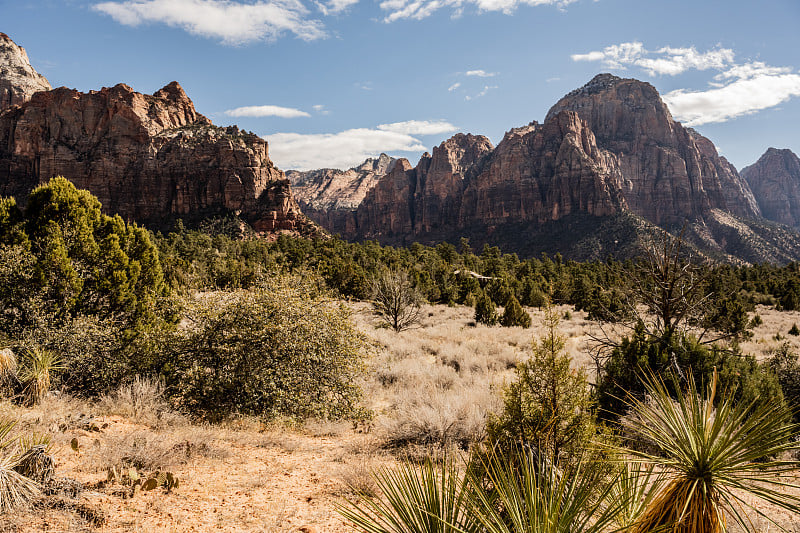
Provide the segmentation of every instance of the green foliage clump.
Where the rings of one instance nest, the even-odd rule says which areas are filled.
[[[723,389],[731,391],[737,401],[751,402],[760,397],[784,399],[781,388],[774,374],[757,362],[754,357],[741,354],[734,350],[724,350],[716,346],[705,346],[689,335],[671,338],[669,344],[647,335],[640,323],[630,337],[625,338],[612,352],[603,367],[603,372],[597,387],[597,398],[602,418],[614,419],[623,414],[627,408],[629,395],[639,399],[645,397],[645,375],[663,375],[673,394],[691,378],[698,383],[709,383],[715,370],[719,373],[719,384]]]
[[[487,447],[498,452],[507,453],[515,446],[539,450],[541,455],[554,462],[572,462],[584,452],[595,432],[594,417],[592,411],[592,400],[585,369],[571,369],[571,358],[565,351],[565,339],[557,331],[559,319],[554,309],[547,309],[545,319],[547,331],[544,337],[534,344],[532,356],[517,366],[516,379],[504,390],[504,410],[499,416],[491,417],[487,425]]]
[[[350,312],[346,307],[322,294],[314,284],[297,278],[274,278],[248,290],[200,295],[188,304],[185,327],[177,331],[170,352],[163,362],[162,373],[166,377],[167,391],[183,408],[213,419],[232,413],[252,414],[268,419],[286,417],[294,419],[360,417],[358,379],[365,365],[366,342],[350,320]]]
[[[789,331],[788,332],[789,335],[797,336],[800,335],[800,328],[799,330],[797,324],[793,324]]]
[[[787,403],[794,411],[793,418],[795,422],[800,422],[800,362],[798,362],[798,354],[792,351],[790,343],[786,342],[772,352],[767,364],[777,378],[782,390],[785,399]]]
[[[3,199],[0,203],[0,255],[3,259],[0,271],[0,328],[11,334],[19,333],[34,321],[33,312],[43,312],[58,320],[67,320],[79,315],[91,315],[125,324],[129,329],[152,320],[157,299],[167,294],[158,252],[147,231],[132,224],[127,224],[118,216],[112,217],[102,214],[100,202],[87,191],[78,189],[66,179],[58,177],[32,191],[24,211],[19,209],[13,199]]]
[[[499,319],[500,324],[505,327],[511,327],[518,326],[524,328],[529,328],[531,325],[531,316],[522,307],[517,299],[512,294],[506,304],[503,315]]]
[[[490,326],[496,325],[499,320],[496,307],[494,303],[491,299],[485,292],[481,291],[481,293],[477,296],[475,306],[475,318],[476,322]]]

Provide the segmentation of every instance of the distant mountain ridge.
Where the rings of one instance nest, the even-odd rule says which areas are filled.
[[[503,242],[508,250],[537,252],[536,243],[529,242],[545,226],[566,219],[574,221],[559,225],[593,229],[579,220],[598,220],[627,213],[649,225],[676,231],[687,225],[687,236],[709,255],[732,261],[786,261],[800,259],[800,241],[795,231],[764,221],[758,201],[749,184],[717,150],[709,139],[675,121],[652,84],[602,73],[582,87],[567,94],[551,108],[542,124],[535,122],[509,131],[495,148],[486,137],[459,133],[422,157],[416,166],[400,158],[391,171],[378,179],[357,206],[335,207],[335,201],[321,213],[308,213],[329,230],[350,239],[375,239],[389,244],[430,243],[472,235],[481,243]],[[597,258],[613,252],[607,236],[598,240]],[[505,238],[504,231],[513,232],[514,239]],[[585,240],[587,235],[574,235],[574,240]]]

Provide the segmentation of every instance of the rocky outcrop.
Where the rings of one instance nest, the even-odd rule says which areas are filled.
[[[576,111],[596,135],[598,146],[617,155],[623,179],[620,186],[629,207],[633,212],[658,225],[667,226],[681,225],[685,221],[701,220],[714,208],[744,217],[756,217],[761,213],[748,185],[724,158],[719,157],[712,142],[675,121],[653,85],[633,79],[624,79],[608,74],[600,74],[582,87],[566,95],[549,110],[546,121],[564,110]]]
[[[371,188],[356,209],[348,202],[346,217],[340,209],[319,214],[317,220],[332,230],[352,239],[376,239],[384,243],[404,244],[416,241],[431,243],[468,236],[476,243],[502,244],[506,249],[526,253],[570,247],[570,243],[553,241],[549,232],[564,240],[572,230],[591,233],[574,237],[581,241],[579,257],[602,257],[603,253],[619,254],[624,247],[612,233],[628,234],[636,224],[653,224],[675,230],[687,225],[687,234],[697,245],[722,260],[781,261],[800,255],[800,246],[791,245],[794,231],[761,222],[759,206],[749,185],[726,159],[720,156],[710,140],[674,121],[656,89],[646,83],[604,74],[565,96],[550,110],[543,124],[533,123],[509,131],[495,149],[486,137],[458,134],[423,156],[415,167],[403,159]],[[606,228],[598,233],[592,228]]]
[[[380,178],[393,169],[396,160],[384,153],[377,158],[369,158],[359,165],[344,171],[336,169],[322,169],[310,171],[287,171],[286,176],[291,182],[293,192],[304,214],[322,226],[341,233],[350,234],[355,232],[355,211],[370,190],[376,185]]]
[[[763,216],[768,219],[800,229],[800,158],[790,150],[784,149],[769,148],[754,164],[741,170],[741,174],[748,183],[759,204]]]
[[[34,70],[30,63],[25,49],[16,45],[6,34],[0,32],[0,111],[12,106],[20,104],[30,99],[33,94],[39,91],[46,91],[52,89],[46,78]]]
[[[415,169],[404,159],[368,193],[356,212],[356,222],[349,227],[333,228],[351,238],[367,238],[396,243],[449,239],[466,230],[490,233],[507,224],[539,224],[577,213],[599,216],[611,215],[625,208],[625,201],[616,187],[620,178],[616,156],[598,148],[593,134],[576,113],[567,111],[558,115],[543,125],[534,124],[508,132],[501,143],[494,149],[487,137],[458,134],[434,148],[432,155],[424,154]]]
[[[253,134],[242,132],[237,127],[219,128],[197,112],[179,84],[173,82],[152,95],[141,94],[122,84],[85,93],[64,88],[37,93],[26,103],[8,109],[0,115],[0,195],[12,195],[23,201],[30,189],[59,174],[97,195],[106,211],[154,227],[162,227],[175,218],[195,219],[210,215],[235,214],[250,222],[258,232],[303,231],[311,228],[293,198],[288,180],[269,160],[267,142]]]
[[[193,221],[211,215],[235,214],[250,223],[256,231],[265,234],[280,231],[315,232],[316,228],[302,214],[292,194],[288,178],[269,160],[267,143],[256,135],[241,131],[235,126],[220,129],[198,112],[180,85],[174,81],[152,95],[142,94],[123,84],[86,93],[64,88],[21,95],[21,100],[0,113],[0,195],[13,195],[22,204],[31,189],[59,174],[97,195],[107,213],[119,213],[123,218],[157,228],[166,227],[177,218]],[[31,68],[27,78],[44,80]],[[25,55],[23,50],[12,57],[18,58]],[[3,68],[13,67],[15,63],[4,63]],[[11,43],[8,49],[21,50]]]

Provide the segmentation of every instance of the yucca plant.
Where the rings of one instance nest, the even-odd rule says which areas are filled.
[[[8,348],[0,349],[0,394],[4,394],[10,390],[11,386],[15,379],[17,371],[17,360],[13,351]]]
[[[9,437],[15,425],[16,421],[5,419],[0,419],[0,514],[11,511],[29,502],[38,496],[40,492],[39,484],[15,470],[19,463],[19,456],[13,452],[12,448],[17,440]]]
[[[25,404],[30,405],[37,405],[50,390],[53,373],[64,369],[61,359],[57,353],[37,347],[27,349],[19,374],[19,378],[24,387]]]
[[[630,531],[640,519],[659,492],[664,482],[664,475],[655,471],[654,464],[646,465],[638,463],[632,463],[624,462],[616,476],[615,476],[608,496],[610,501],[619,502],[619,508],[614,517],[615,524],[623,531]]]
[[[479,524],[468,508],[467,486],[454,460],[447,458],[438,463],[428,457],[422,464],[403,463],[396,469],[384,468],[373,473],[380,495],[356,494],[357,498],[349,500],[337,508],[341,515],[351,523],[356,530],[368,533],[471,533],[480,531]]]
[[[563,471],[556,465],[546,460],[535,458],[533,454],[519,449],[513,458],[498,454],[489,457],[481,470],[483,478],[470,480],[475,490],[471,492],[471,508],[486,533],[598,533],[617,530],[614,520],[626,504],[627,493],[612,499],[613,476],[609,476],[608,469],[599,462],[580,460],[573,466]]]
[[[751,512],[781,528],[760,509],[747,501],[746,496],[759,498],[773,505],[796,513],[800,511],[800,498],[788,492],[787,487],[794,486],[786,475],[798,469],[798,463],[779,459],[795,448],[799,425],[787,421],[792,417],[788,409],[779,399],[767,399],[746,403],[734,403],[732,391],[723,391],[715,409],[716,372],[705,395],[702,399],[693,380],[689,378],[687,391],[678,391],[677,400],[673,401],[663,381],[654,375],[645,379],[650,402],[630,398],[630,406],[637,416],[630,418],[631,429],[655,446],[655,453],[624,449],[624,460],[650,464],[663,471],[665,478],[630,531],[634,533],[647,533],[661,529],[674,533],[720,533],[726,531],[729,519],[745,531],[754,531]]]

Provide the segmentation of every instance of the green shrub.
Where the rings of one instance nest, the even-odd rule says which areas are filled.
[[[490,326],[496,325],[499,321],[496,307],[489,296],[483,290],[477,297],[475,305],[475,320],[480,323]]]
[[[776,376],[788,405],[794,410],[794,422],[800,421],[800,364],[798,361],[798,354],[791,350],[791,345],[787,342],[771,352],[772,353],[766,363]]]
[[[797,324],[793,324],[789,331],[788,332],[789,335],[797,336],[800,335],[800,328],[799,330]]]
[[[364,367],[366,343],[350,319],[350,312],[345,306],[320,294],[312,283],[295,278],[275,278],[249,290],[200,295],[189,303],[185,319],[186,327],[179,330],[174,338],[171,357],[165,358],[162,374],[166,379],[169,394],[185,409],[212,418],[220,418],[232,413],[247,413],[267,418],[288,417],[293,419],[359,417],[360,388],[358,382]]]
[[[506,387],[504,394],[504,410],[499,416],[491,417],[487,426],[487,447],[497,453],[509,453],[514,446],[537,449],[553,462],[570,461],[583,454],[595,432],[592,402],[585,369],[571,369],[571,358],[565,351],[565,340],[557,331],[559,319],[555,311],[550,307],[545,314],[547,333],[533,347],[532,357],[516,366],[516,380]]]
[[[524,328],[529,328],[531,325],[531,317],[522,307],[517,299],[513,296],[511,296],[506,304],[504,312],[499,321],[502,326],[509,327],[518,326]]]
[[[644,399],[645,387],[643,376],[652,374],[663,376],[673,394],[691,377],[698,383],[709,383],[716,368],[719,374],[719,385],[722,389],[734,391],[733,396],[736,401],[751,402],[760,397],[783,398],[781,387],[773,373],[756,362],[755,358],[736,352],[702,344],[691,336],[673,337],[669,346],[645,334],[643,325],[639,324],[631,336],[624,339],[613,351],[604,365],[602,375],[597,387],[597,396],[601,417],[614,420],[627,410],[629,394],[638,399]]]

